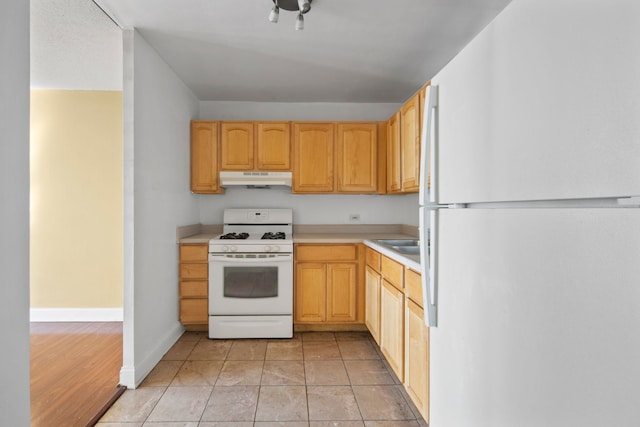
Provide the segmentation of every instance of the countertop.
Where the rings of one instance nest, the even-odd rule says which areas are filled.
[[[417,237],[406,234],[392,233],[299,233],[294,233],[293,239],[295,244],[304,243],[363,243],[367,246],[408,267],[418,272],[422,271],[420,263],[420,257],[417,255],[401,254],[375,242],[375,240],[384,239],[414,239]]]
[[[180,238],[179,241],[180,244],[208,244],[210,240],[220,235],[220,233],[199,233],[194,235],[186,237]]]
[[[382,239],[416,239],[415,235],[403,233],[402,230],[389,232],[371,232],[371,230],[359,232],[337,232],[334,230],[327,232],[294,232],[293,237],[294,244],[314,244],[363,243],[367,246],[408,267],[416,271],[421,272],[420,260],[418,255],[401,254],[375,242],[375,240]],[[185,237],[179,238],[179,244],[206,244],[211,239],[218,236],[220,232],[209,232],[210,230]]]

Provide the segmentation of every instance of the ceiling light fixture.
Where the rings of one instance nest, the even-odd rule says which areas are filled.
[[[278,21],[280,8],[289,11],[297,11],[298,15],[296,19],[295,28],[297,30],[304,30],[304,21],[303,14],[305,14],[311,10],[311,5],[312,0],[273,0],[274,6],[269,15],[269,21],[276,24]]]
[[[310,0],[298,0],[298,7],[300,11],[302,14],[307,13],[310,9]]]
[[[304,29],[304,19],[302,13],[299,13],[297,17],[295,25],[295,29],[296,31],[300,31]]]
[[[279,7],[276,0],[276,3],[271,11],[269,15],[269,21],[273,23],[277,23],[279,18]]]

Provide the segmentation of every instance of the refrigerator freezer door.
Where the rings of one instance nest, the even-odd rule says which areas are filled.
[[[439,211],[439,260],[438,327],[431,330],[431,425],[488,427],[525,425],[532,426],[637,425],[640,414],[637,385],[640,381],[640,214],[637,209],[449,209]]]
[[[571,2],[549,2],[549,9],[534,1],[511,6],[468,45],[431,80],[439,89],[438,137],[440,150],[439,203],[458,203],[613,197],[640,195],[640,87],[637,76],[640,69],[640,50],[631,48],[631,40],[640,40],[640,3],[624,2],[617,7],[607,7],[606,2],[585,10],[578,17]],[[565,39],[569,19],[572,37]]]

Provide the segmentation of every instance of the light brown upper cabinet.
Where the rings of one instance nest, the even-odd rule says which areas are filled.
[[[378,124],[374,122],[366,123],[337,123],[337,151],[336,155],[337,165],[337,193],[373,193],[377,191],[378,164],[377,147],[378,143],[377,132]]]
[[[254,136],[254,126],[253,122],[221,122],[221,170],[249,170],[253,169],[254,163],[254,145],[253,140]]]
[[[218,171],[218,122],[212,121],[191,121],[191,190],[193,193],[208,194],[216,194],[224,192],[219,186]]]
[[[256,137],[255,141],[256,147],[256,169],[260,170],[283,171],[291,170],[291,149],[290,124],[285,122],[262,122],[256,124]]]
[[[335,125],[331,123],[293,123],[293,154],[294,158],[293,171],[293,193],[334,193],[334,155]]]
[[[245,171],[250,170],[270,170],[275,171],[290,170],[290,128],[289,123],[283,122],[221,122],[221,170]]]
[[[387,122],[387,193],[410,193],[419,191],[420,167],[421,131],[425,94],[427,84],[411,97]]]
[[[419,188],[420,160],[420,91],[405,103],[401,109],[401,134],[402,158],[401,162],[402,188],[402,192],[417,192]]]
[[[400,126],[400,112],[396,112],[388,121],[387,126],[387,192],[392,193],[402,191],[401,160],[402,162],[401,153]]]

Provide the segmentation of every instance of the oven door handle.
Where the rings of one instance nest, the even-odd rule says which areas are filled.
[[[282,254],[271,257],[239,257],[224,255],[213,254],[209,254],[209,261],[213,261],[227,263],[239,263],[237,264],[246,263],[264,263],[285,262],[289,262],[293,260],[293,254]]]

